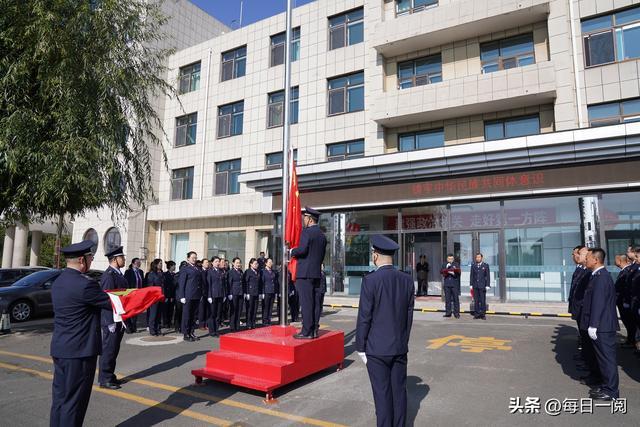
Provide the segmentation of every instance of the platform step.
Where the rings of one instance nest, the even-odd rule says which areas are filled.
[[[223,350],[218,351],[212,351],[207,354],[206,367],[215,369],[223,367],[225,371],[240,374],[250,375],[256,378],[272,381],[281,382],[285,376],[285,372],[288,366],[292,364],[293,362],[270,358],[269,356],[260,356],[234,352]]]
[[[276,337],[269,335],[259,334],[254,330],[224,335],[220,338],[220,350],[259,356],[268,355],[272,358],[291,362],[295,361],[295,349],[296,345],[299,341],[291,337]]]
[[[270,392],[280,386],[280,382],[271,381],[239,374],[220,369],[205,368],[203,369],[192,370],[192,374],[197,377],[210,379],[247,388],[266,392]]]

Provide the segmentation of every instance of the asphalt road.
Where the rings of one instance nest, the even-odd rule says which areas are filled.
[[[441,313],[416,313],[411,337],[408,372],[409,420],[412,425],[484,425],[501,426],[556,425],[597,426],[614,423],[618,425],[640,426],[640,360],[628,350],[618,351],[621,397],[626,398],[626,413],[594,405],[589,413],[588,389],[578,382],[573,357],[576,345],[576,335],[573,321],[561,318],[529,318],[493,316],[484,321],[465,316],[461,319],[443,319]],[[207,337],[195,343],[183,342],[152,346],[140,345],[145,332],[125,336],[117,367],[119,374],[132,378],[120,391],[112,392],[94,388],[84,425],[148,426],[153,425],[173,426],[232,425],[260,426],[325,425],[375,426],[375,410],[366,369],[355,352],[354,337],[356,309],[326,310],[322,322],[323,328],[342,329],[345,334],[345,370],[328,370],[275,391],[277,403],[265,404],[261,393],[209,381],[197,387],[190,373],[191,369],[203,367],[206,352],[218,346],[218,339]],[[23,324],[13,324],[13,334],[0,336],[0,424],[14,426],[47,426],[50,405],[52,365],[48,353],[51,334],[51,319],[39,319]]]

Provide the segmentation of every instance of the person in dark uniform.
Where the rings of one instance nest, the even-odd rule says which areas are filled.
[[[586,256],[586,248],[582,245],[577,245],[572,252],[572,257],[576,267],[572,275],[571,283],[568,296],[568,312],[572,314],[572,319],[576,320],[578,331],[578,343],[577,347],[580,352],[582,351],[582,339],[579,326],[579,320],[578,315],[573,314],[574,305],[575,301],[574,296],[576,289],[586,275],[587,271],[584,265],[584,260]],[[576,357],[581,358],[581,355]]]
[[[244,274],[244,280],[246,288],[246,292],[245,299],[248,301],[248,305],[246,313],[247,319],[247,325],[248,329],[256,329],[256,317],[259,300],[263,292],[262,278],[259,270],[259,266],[258,262],[255,258],[251,258],[249,262],[249,267]]]
[[[124,333],[124,327],[122,322],[115,322],[113,313],[102,309],[101,314],[102,344],[102,352],[100,358],[98,380],[100,387],[110,389],[119,389],[121,385],[121,381],[117,379],[115,372],[116,362]],[[125,257],[122,246],[119,247],[105,254],[109,262],[109,266],[102,275],[100,279],[100,287],[105,291],[127,288],[127,282],[120,269],[125,266]]]
[[[271,324],[271,320],[273,305],[276,295],[278,295],[280,291],[279,277],[277,272],[273,269],[273,260],[270,258],[266,258],[265,267],[261,272],[263,287],[263,292],[262,323],[263,326],[268,326]]]
[[[321,265],[321,277],[319,289],[319,302],[316,308],[316,320],[319,328],[319,320],[322,314],[325,294],[326,294],[326,280],[325,267],[323,262]]]
[[[227,259],[220,258],[219,269],[223,286],[225,293],[221,307],[218,312],[218,316],[217,320],[219,329],[224,323],[226,319],[227,323],[230,319],[229,315],[230,311],[231,301],[227,297],[228,294],[230,294],[228,280],[229,268],[229,264]]]
[[[208,327],[210,336],[217,337],[219,328],[219,314],[222,309],[223,302],[227,295],[227,291],[225,288],[223,279],[224,275],[220,268],[220,257],[214,256],[211,261],[211,268],[207,271],[206,282],[206,293],[207,301],[210,306],[209,312]]]
[[[166,271],[164,272],[163,293],[165,297],[162,316],[162,327],[167,328],[172,328],[174,324],[173,317],[175,310],[176,301],[175,297],[177,284],[175,270],[176,265],[175,262],[170,260],[165,263],[166,267]]]
[[[618,275],[615,282],[616,300],[616,304],[622,321],[627,332],[627,337],[623,345],[629,347],[635,348],[635,341],[636,327],[631,309],[632,298],[631,291],[627,285],[628,285],[627,277],[629,273],[631,264],[626,254],[616,255],[615,262],[617,267],[621,270]]]
[[[490,276],[489,265],[483,261],[483,255],[479,252],[475,257],[475,263],[471,266],[470,283],[470,287],[473,288],[474,296],[474,319],[481,319],[486,320],[486,292],[490,287]]]
[[[259,254],[259,257],[257,258],[258,266],[258,270],[261,271],[265,268],[266,264],[265,252],[263,251],[262,250]]]
[[[162,270],[162,259],[154,259],[150,265],[150,270],[147,275],[146,286],[156,286],[164,289],[164,274]],[[148,322],[149,334],[152,336],[160,336],[161,334],[160,320],[161,314],[161,303],[159,302],[150,306],[148,310]]]
[[[203,295],[200,300],[198,307],[197,324],[201,329],[206,329],[208,325],[210,306],[204,293],[207,287],[207,274],[211,267],[209,259],[205,258],[201,260],[201,268],[203,288]]]
[[[243,272],[241,268],[241,261],[239,257],[235,257],[232,261],[233,265],[228,274],[228,293],[229,291],[228,300],[232,303],[231,310],[230,327],[232,331],[238,331],[240,326],[240,320],[242,309],[242,302],[245,297],[246,292],[246,288],[243,275]]]
[[[393,255],[399,248],[398,244],[386,236],[376,235],[371,238],[373,249],[372,256],[377,271],[366,274],[362,280],[356,329],[356,350],[366,365],[372,387],[378,426],[402,426],[406,424],[407,401],[406,380],[407,380],[408,346],[412,324],[414,303],[415,298],[413,280],[409,274],[396,270],[393,266]]]
[[[61,252],[66,258],[67,266],[52,284],[51,293],[54,316],[54,326],[50,351],[54,365],[52,389],[52,403],[49,422],[52,427],[63,426],[82,426],[90,398],[98,356],[102,351],[101,325],[101,311],[113,312],[110,298],[101,288],[98,282],[83,274],[89,270],[93,259],[91,249],[94,244],[90,239],[62,248]]]
[[[128,288],[139,289],[144,287],[144,274],[140,267],[141,266],[141,262],[139,258],[133,258],[131,263],[129,267],[125,272],[124,276],[128,283]],[[133,316],[135,317],[130,318],[125,321],[126,329],[127,333],[137,333],[137,316]]]
[[[196,312],[203,292],[202,271],[196,266],[197,256],[196,252],[190,251],[187,255],[187,264],[180,270],[179,275],[177,297],[182,305],[183,309],[181,327],[183,335],[185,341],[192,342],[200,339],[194,335],[194,327],[197,313]]]
[[[288,304],[290,309],[291,321],[293,323],[298,322],[299,314],[300,311],[299,298],[296,286],[292,279],[290,272],[288,270]]]
[[[420,255],[419,261],[416,265],[416,271],[418,282],[417,296],[428,296],[428,281],[429,265],[427,261],[425,255]]]
[[[323,232],[319,228],[318,223],[321,212],[306,206],[303,220],[304,228],[301,234],[299,246],[290,250],[290,255],[298,259],[296,278],[296,286],[302,311],[302,327],[299,333],[293,336],[297,339],[312,339],[318,337],[320,310],[316,309],[320,303],[320,295],[321,265],[324,259],[327,242]]]
[[[460,319],[460,309],[459,296],[461,292],[461,286],[460,282],[461,270],[459,264],[455,262],[453,254],[447,254],[447,262],[442,265],[441,274],[443,277],[443,286],[445,293],[445,312],[444,317],[451,317],[452,311],[456,319]]]
[[[640,247],[634,247],[633,251],[635,259],[634,264],[630,267],[630,271],[627,285],[630,293],[631,301],[630,308],[635,324],[636,330],[640,329]],[[636,347],[635,354],[640,356],[640,342],[636,341]]]
[[[615,287],[611,276],[604,266],[606,253],[602,248],[590,248],[585,262],[587,267],[591,271],[589,283],[584,295],[584,304],[581,313],[580,327],[587,331],[589,337],[592,341],[602,379],[602,383],[600,387],[590,392],[590,397],[597,400],[611,401],[619,398],[619,382],[616,351],[617,350],[616,335],[619,327],[616,309],[616,300]]]

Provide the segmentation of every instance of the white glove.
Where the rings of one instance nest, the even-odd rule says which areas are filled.
[[[589,327],[588,330],[588,334],[590,338],[594,341],[598,340],[597,339],[597,328],[591,327]]]
[[[488,290],[486,291],[490,290],[490,286],[486,286],[485,290]]]
[[[365,365],[367,364],[367,357],[365,353],[366,352],[357,352],[359,356],[362,360]]]
[[[108,327],[109,332],[114,333],[116,332],[116,325],[114,322],[113,324],[109,324]]]
[[[640,315],[640,307],[638,310],[638,315]]]
[[[265,296],[264,294],[260,294],[260,300],[263,300]]]
[[[207,298],[208,302],[211,303],[213,302],[212,298]]]
[[[630,306],[629,304],[625,303],[623,303],[623,308],[624,308],[628,309]]]
[[[167,303],[168,303],[169,299],[167,298],[166,297],[164,302]]]
[[[228,295],[228,299],[230,302],[233,298],[233,296],[232,295]]]
[[[245,294],[245,300],[249,301],[248,300],[250,299],[250,295],[249,294]]]
[[[451,271],[448,271],[448,274],[451,275],[455,275],[455,272]]]
[[[295,293],[295,291],[291,291],[289,294],[289,296],[293,296]]]
[[[185,298],[181,298],[180,301],[182,304],[186,304],[186,300]]]

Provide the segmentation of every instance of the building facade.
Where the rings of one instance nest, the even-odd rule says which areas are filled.
[[[321,221],[330,245],[325,262],[329,292],[358,296],[362,275],[369,270],[369,235],[383,232],[400,243],[396,266],[413,274],[420,254],[430,262],[429,294],[440,295],[439,267],[447,253],[455,253],[466,271],[476,252],[482,252],[492,271],[492,298],[503,300],[566,301],[573,266],[570,249],[582,242],[603,246],[611,255],[624,252],[628,243],[639,243],[638,226],[640,207],[638,184],[640,129],[640,1],[568,0],[374,0],[319,0],[293,10],[291,139],[297,160],[302,202],[324,211]],[[283,115],[285,15],[281,14],[180,50],[169,59],[170,79],[179,83],[180,99],[162,100],[168,165],[158,164],[158,201],[140,216],[143,233],[129,240],[147,249],[147,256],[181,261],[190,249],[202,256],[253,257],[263,250],[279,260]],[[463,290],[469,275],[463,272]]]

